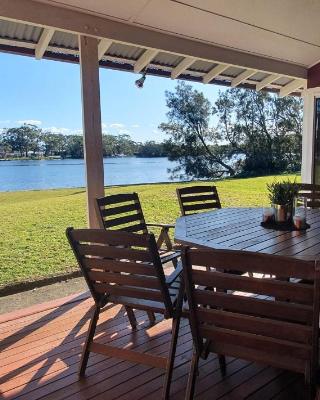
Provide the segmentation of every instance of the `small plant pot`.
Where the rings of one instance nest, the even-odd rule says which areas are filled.
[[[281,205],[277,204],[273,204],[274,212],[274,219],[276,223],[283,223],[287,222],[292,219],[293,212],[293,208],[291,204]]]

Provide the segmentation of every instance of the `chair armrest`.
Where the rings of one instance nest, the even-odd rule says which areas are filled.
[[[179,262],[174,270],[170,275],[166,277],[166,284],[169,286],[179,277],[182,272],[183,269],[182,264],[183,263]]]
[[[151,226],[165,228],[175,228],[175,225],[174,224],[170,224],[154,223],[146,223],[147,226]]]

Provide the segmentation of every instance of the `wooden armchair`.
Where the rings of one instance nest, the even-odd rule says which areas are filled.
[[[117,230],[134,233],[148,234],[148,228],[153,226],[161,228],[160,234],[157,241],[157,245],[162,265],[171,262],[175,268],[178,262],[178,258],[181,256],[181,252],[173,249],[173,246],[169,234],[169,229],[174,227],[174,225],[166,224],[146,224],[138,194],[136,193],[123,193],[125,194],[108,195],[102,198],[98,198],[96,201],[96,210],[101,226],[108,230]],[[135,319],[133,311],[127,307],[128,318],[131,320]],[[150,323],[155,323],[155,317],[152,312],[148,312]]]
[[[137,234],[120,231],[107,231],[99,229],[78,229],[68,228],[66,233],[76,258],[88,285],[94,301],[93,314],[82,355],[80,367],[80,376],[84,376],[90,352],[98,353],[163,369],[165,370],[165,380],[163,394],[164,399],[168,399],[179,327],[180,315],[183,299],[183,292],[180,288],[181,263],[174,271],[172,275],[166,277],[163,270],[155,239],[153,234]],[[168,319],[172,318],[172,339],[168,357],[159,356],[148,353],[142,353],[126,348],[118,348],[100,343],[94,339],[97,324],[101,308],[105,307],[108,303],[121,304],[132,309],[136,309],[163,314],[164,318]]]
[[[299,183],[301,184],[297,184],[299,190],[298,195],[307,199],[307,206],[311,208],[320,208],[320,185],[313,184]]]
[[[176,189],[178,199],[180,207],[181,215],[184,216],[190,214],[194,214],[198,212],[205,211],[209,211],[215,209],[220,209],[221,205],[219,197],[216,186],[200,185],[202,186],[194,186]]]
[[[217,209],[221,209],[221,205],[219,197],[216,186],[210,186],[202,185],[200,186],[196,186],[181,188],[177,188],[176,190],[182,216],[190,215],[195,213],[209,211]],[[241,274],[241,272],[237,270],[224,271],[235,274]],[[248,275],[252,276],[251,271]],[[210,268],[208,266],[208,271]]]
[[[316,263],[279,256],[226,250],[209,250],[185,249],[182,255],[185,284],[190,313],[189,318],[193,339],[193,354],[187,389],[187,399],[193,399],[197,366],[200,357],[206,358],[209,352],[220,354],[219,359],[222,372],[227,373],[224,355],[240,358],[304,374],[310,394],[314,386],[318,362],[319,302],[320,268]],[[274,275],[281,273],[281,280],[238,276],[212,271],[200,270],[198,266],[205,267],[209,265],[223,266],[228,269],[236,268],[242,270]],[[297,279],[290,282],[290,278],[309,279],[313,285],[300,283]],[[217,290],[204,290],[208,285]],[[247,293],[254,293],[251,298]]]
[[[172,243],[169,234],[169,229],[175,226],[171,224],[151,223],[146,223],[139,198],[137,193],[127,193],[123,194],[109,195],[102,198],[98,198],[96,201],[97,214],[102,226],[107,230],[120,230],[128,232],[140,233],[145,234],[149,233],[148,228],[151,227],[156,227],[161,228],[160,234],[157,240],[157,246],[159,250],[162,263],[165,263],[171,261],[176,265],[176,260],[180,255],[180,251],[174,251]],[[166,247],[162,247],[164,243]]]

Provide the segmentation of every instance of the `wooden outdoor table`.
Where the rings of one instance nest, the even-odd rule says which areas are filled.
[[[314,260],[318,258],[320,254],[320,210],[314,209],[307,211],[307,221],[310,225],[309,229],[305,231],[281,231],[263,228],[260,224],[262,217],[262,208],[225,208],[217,210],[191,215],[178,218],[176,222],[175,235],[175,242],[192,246],[217,249],[225,249],[242,250],[290,256],[297,258],[309,260]]]

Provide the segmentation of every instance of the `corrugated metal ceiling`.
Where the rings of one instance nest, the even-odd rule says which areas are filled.
[[[24,46],[29,49],[27,55],[32,55],[32,50],[39,41],[43,29],[39,27],[0,19],[0,45],[3,38],[5,46],[10,45],[9,40],[15,41],[12,45],[20,49]],[[112,68],[117,68],[117,62],[119,66],[127,63],[128,71],[147,49],[127,44],[114,42],[108,50],[104,58],[104,62],[112,62]],[[78,58],[78,35],[60,31],[55,31],[49,45],[51,54],[56,54],[65,55],[67,60],[72,61],[72,56],[76,62]],[[168,53],[159,51],[151,62],[153,71],[159,70],[159,75],[167,74],[185,58],[177,54]],[[181,75],[198,80],[204,75],[217,65],[213,62],[202,60],[197,60],[186,70]],[[219,76],[215,78],[220,81],[230,80],[246,70],[238,67],[230,66]],[[261,81],[270,74],[259,71],[245,82],[254,84]],[[278,87],[285,85],[293,79],[284,76],[275,82]],[[27,42],[28,46],[23,44]]]
[[[53,46],[63,47],[78,50],[78,36],[74,34],[68,33],[67,32],[55,31],[55,32],[50,42],[50,45]]]
[[[0,37],[27,41],[38,42],[40,35],[42,31],[42,28],[34,26],[13,22],[0,19]]]

